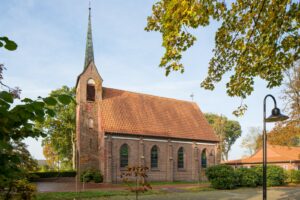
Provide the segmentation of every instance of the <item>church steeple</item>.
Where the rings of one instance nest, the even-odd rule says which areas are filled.
[[[92,60],[94,63],[94,58],[93,45],[92,36],[91,19],[91,7],[89,4],[89,12],[88,25],[87,36],[86,45],[85,58],[84,69],[86,69]]]

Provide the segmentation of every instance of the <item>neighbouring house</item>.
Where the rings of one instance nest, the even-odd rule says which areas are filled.
[[[91,20],[90,12],[89,15],[84,69],[78,77],[76,85],[76,100],[77,104],[76,113],[76,169],[80,173],[89,168],[99,169],[103,174],[104,178],[104,182],[116,182],[121,181],[121,173],[125,170],[127,166],[145,166],[149,167],[149,179],[153,181],[176,181],[180,180],[189,181],[194,181],[203,178],[201,171],[207,167],[216,164],[219,160],[216,155],[219,140],[196,103],[192,102],[115,89],[102,86],[103,80],[98,71],[95,65],[92,39]]]
[[[300,147],[293,147],[274,145],[268,144],[267,147],[267,163],[269,164],[276,165],[280,166],[285,169],[293,169],[300,170]],[[256,153],[249,157],[237,160],[233,160],[225,162],[225,164],[230,165],[236,168],[241,167],[248,167],[248,168],[253,166],[262,164],[263,156],[263,151],[261,147]]]

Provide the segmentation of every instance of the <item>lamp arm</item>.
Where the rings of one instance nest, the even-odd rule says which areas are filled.
[[[264,101],[264,112],[266,109],[266,99],[269,97],[271,97],[273,100],[275,108],[277,108],[277,104],[276,100],[274,96],[270,94],[269,94],[265,96]]]

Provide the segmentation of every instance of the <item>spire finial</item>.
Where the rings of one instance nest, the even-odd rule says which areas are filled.
[[[86,47],[85,58],[84,69],[87,68],[87,67],[90,63],[92,60],[94,63],[94,56],[93,47],[92,36],[91,19],[91,1],[89,1],[89,10],[88,25],[87,36]]]

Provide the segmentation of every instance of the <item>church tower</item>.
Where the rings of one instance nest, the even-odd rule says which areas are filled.
[[[80,173],[87,169],[95,169],[99,170],[103,169],[104,164],[100,161],[104,151],[102,147],[104,147],[104,134],[103,130],[101,126],[101,112],[102,90],[102,83],[103,81],[95,65],[94,60],[94,55],[92,38],[91,15],[91,8],[89,8],[88,26],[86,44],[85,58],[84,67],[82,73],[78,76],[76,86],[76,101],[77,105],[76,108],[76,164],[77,172]]]

